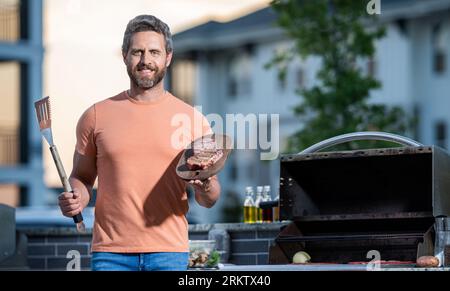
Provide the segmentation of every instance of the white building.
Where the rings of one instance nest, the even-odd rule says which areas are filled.
[[[226,23],[208,22],[179,33],[174,36],[175,59],[171,72],[170,86],[174,94],[201,107],[204,114],[216,113],[222,116],[232,113],[280,114],[280,148],[284,148],[287,137],[299,129],[301,125],[294,115],[292,108],[300,102],[299,96],[295,94],[295,88],[311,86],[314,82],[319,60],[310,58],[304,61],[295,61],[289,68],[286,81],[282,82],[278,79],[276,70],[264,68],[276,51],[288,47],[291,43],[280,28],[274,26],[276,15],[269,7]],[[416,115],[419,121],[416,132],[411,137],[425,144],[434,144],[450,148],[448,125],[450,121],[450,0],[382,0],[380,20],[387,25],[387,36],[377,43],[377,53],[373,60],[364,65],[384,85],[381,89],[373,92],[371,102],[402,106],[405,110]],[[243,202],[245,186],[271,184],[274,197],[278,191],[279,159],[268,162],[259,160],[259,152],[255,150],[235,150],[227,163],[226,167],[219,175],[222,186],[222,198],[214,210],[195,210],[200,221],[224,221],[223,211],[216,210],[237,203],[232,193],[236,193],[239,204]]]

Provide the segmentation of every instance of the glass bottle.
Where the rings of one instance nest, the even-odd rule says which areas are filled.
[[[272,207],[270,207],[263,209],[262,212],[263,219],[262,219],[264,223],[269,223],[273,221],[273,214]],[[272,201],[270,193],[270,187],[269,185],[265,185],[263,189],[263,200],[264,202],[268,202]]]
[[[257,186],[256,199],[255,203],[256,209],[256,214],[257,212],[256,219],[256,223],[262,223],[263,221],[263,215],[262,210],[259,206],[260,203],[263,202],[263,197],[262,193],[263,191],[263,187],[261,186]]]
[[[245,199],[243,209],[244,207],[244,223],[255,223],[256,221],[256,209],[255,202],[253,198],[254,194],[253,189],[253,187],[249,186],[247,187],[246,188],[246,197]]]
[[[279,210],[280,210],[279,206],[279,194],[277,194],[277,196],[273,199],[278,202],[278,204],[277,205],[273,207],[273,220],[274,222],[278,222],[280,221]]]

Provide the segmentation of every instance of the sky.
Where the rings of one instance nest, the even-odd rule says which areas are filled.
[[[211,20],[228,21],[265,7],[269,4],[270,0],[107,0],[44,0],[44,45],[45,51],[43,96],[50,96],[52,107],[52,123],[54,138],[68,175],[72,168],[72,157],[76,140],[75,129],[78,118],[91,104],[118,94],[129,87],[129,81],[120,51],[125,28],[129,20],[140,14],[153,14],[168,24],[173,34]],[[59,186],[60,182],[48,149],[44,147],[45,182],[50,186]]]

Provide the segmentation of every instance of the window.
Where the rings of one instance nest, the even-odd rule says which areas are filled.
[[[289,68],[287,68],[286,75],[285,73],[284,78],[280,78],[279,74],[276,75],[278,86],[279,89],[284,91],[289,85],[290,89],[298,89],[302,90],[305,89],[306,85],[306,71],[304,67],[302,66],[293,66]],[[294,88],[290,88],[292,86]]]
[[[305,70],[303,67],[299,67],[296,71],[296,75],[295,73],[296,79],[296,88],[300,89],[304,89],[306,85],[306,75]]]
[[[284,91],[287,89],[289,82],[292,82],[289,77],[291,73],[292,67],[290,65],[293,59],[293,56],[290,56],[289,52],[293,50],[287,43],[283,43],[277,45],[273,52],[273,56],[272,56],[270,61],[265,65],[265,68],[271,68],[275,73],[276,71],[276,76],[277,86],[279,90]],[[279,60],[275,65],[273,62],[274,60]]]
[[[235,149],[233,155],[229,159],[227,163],[229,166],[229,176],[230,180],[234,182],[239,181],[250,181],[254,179],[257,174],[258,170],[254,161],[259,159],[254,155],[260,155],[257,151],[249,149]]]
[[[19,162],[19,137],[20,111],[19,107],[20,97],[20,64],[15,62],[0,62],[0,80],[2,80],[2,85],[0,88],[0,96],[2,96],[2,106],[0,106],[0,166],[4,166],[13,165]]]
[[[445,121],[439,121],[441,122],[437,122],[435,126],[435,135],[436,145],[443,148],[447,148],[447,126]]]
[[[20,37],[20,5],[19,0],[0,0],[0,41],[17,41]]]
[[[367,62],[367,75],[370,77],[376,77],[377,71],[377,64],[374,58],[372,56]]]
[[[172,85],[173,94],[188,103],[193,104],[195,96],[196,76],[196,71],[197,67],[195,62],[191,60],[180,60],[175,63],[172,72],[172,78],[173,80]]]
[[[229,162],[230,165],[229,170],[229,176],[231,181],[236,182],[238,179],[238,172],[237,161],[235,157],[236,156],[236,152],[231,158]]]
[[[281,74],[276,74],[276,76],[278,87],[279,90],[284,91],[287,87],[287,82],[288,76],[286,75],[282,77],[282,76],[279,75]]]
[[[235,99],[239,96],[249,95],[251,92],[251,57],[250,53],[246,51],[242,51],[232,56],[228,63],[227,68],[227,89],[228,95],[231,99]]]
[[[245,164],[246,172],[246,177],[248,181],[253,181],[255,178],[255,174],[260,170],[256,168],[256,164],[255,164],[254,160],[252,161],[246,161],[246,166]]]
[[[446,69],[446,60],[447,58],[446,54],[448,49],[448,43],[449,41],[446,36],[446,32],[442,23],[441,22],[433,26],[432,31],[432,38],[433,70],[434,72],[440,74],[444,73]]]

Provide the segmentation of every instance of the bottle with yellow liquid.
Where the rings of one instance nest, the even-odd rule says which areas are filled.
[[[262,201],[263,203],[263,187],[261,186],[257,186],[256,196],[255,205],[257,210],[256,211],[256,223],[263,223],[263,212],[262,207],[261,209],[259,205]]]
[[[253,189],[253,187],[249,186],[247,187],[246,188],[246,197],[244,203],[244,223],[255,223],[256,221],[256,211],[255,202],[253,198],[254,194]]]

